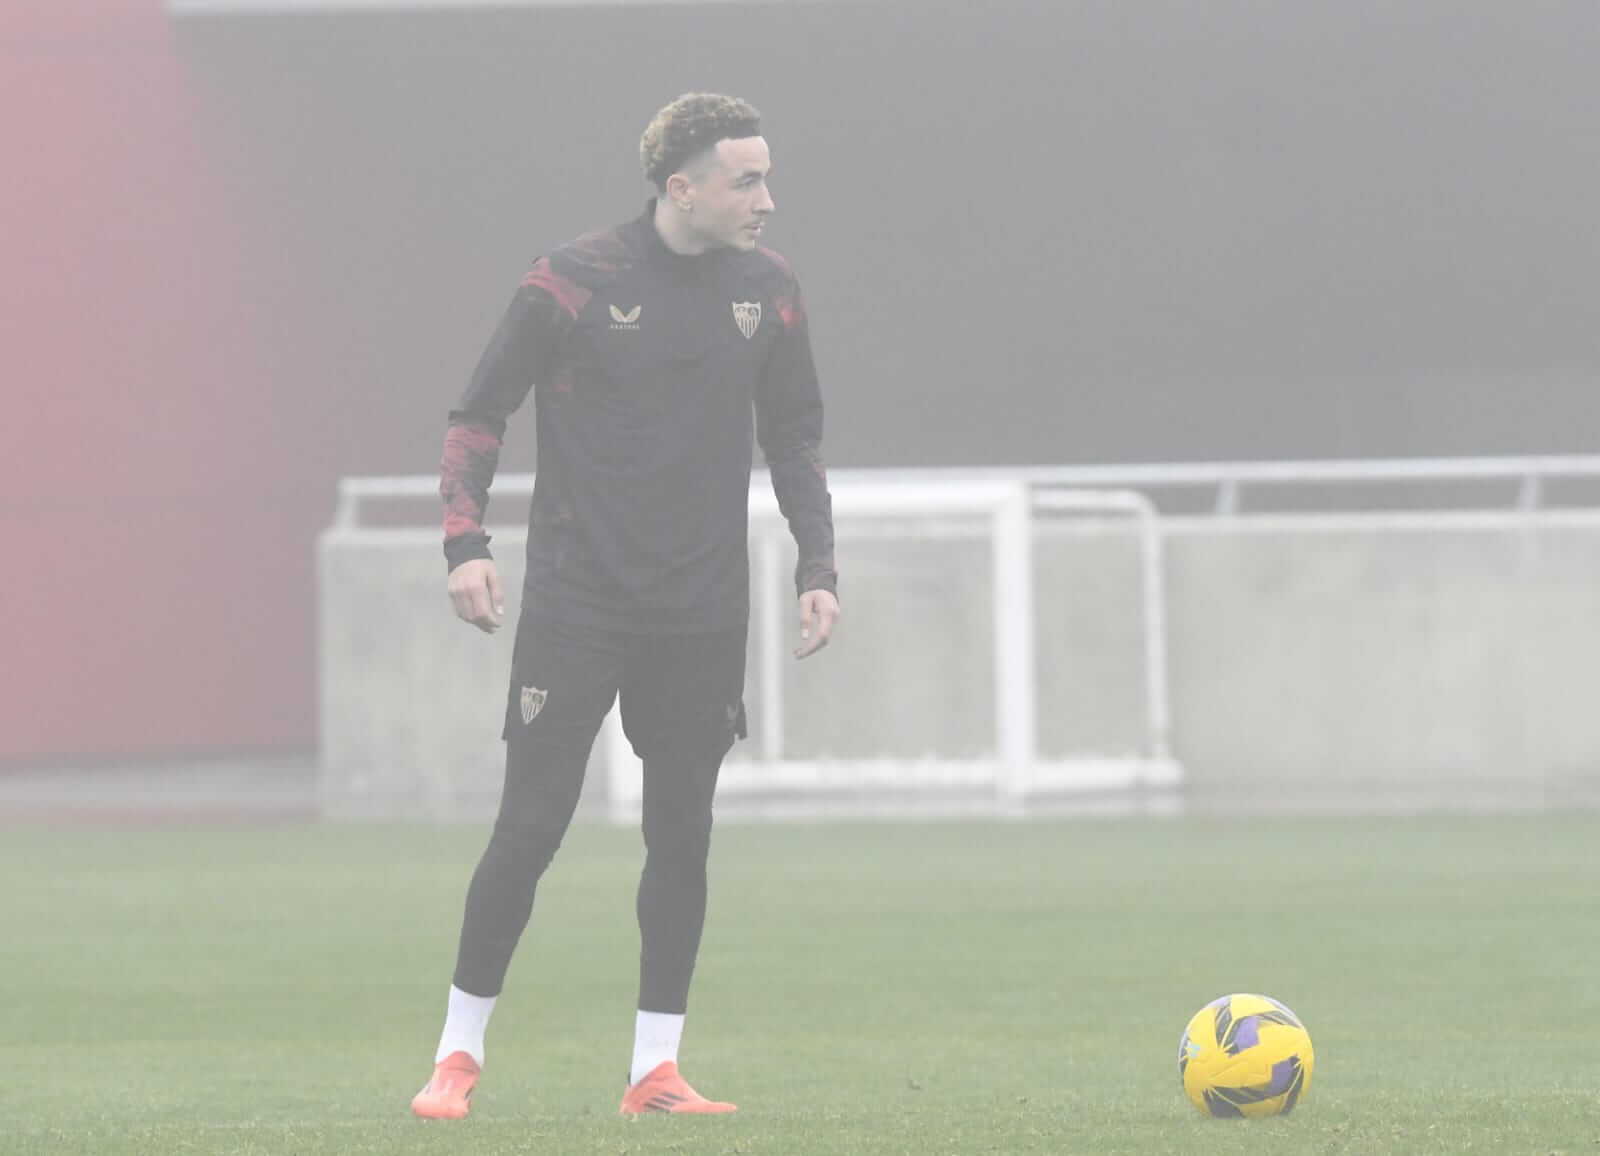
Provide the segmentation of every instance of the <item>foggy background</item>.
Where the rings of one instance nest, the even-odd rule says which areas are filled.
[[[0,313],[11,481],[0,507],[7,557],[0,765],[309,753],[317,745],[314,550],[343,474],[434,473],[446,416],[522,272],[554,243],[637,214],[648,191],[638,174],[637,137],[656,108],[688,89],[732,91],[762,108],[778,209],[765,241],[791,258],[805,289],[828,410],[827,459],[836,468],[1577,453],[1592,449],[1600,334],[1592,280],[1600,245],[1593,204],[1600,184],[1600,8],[1592,3],[1379,2],[674,4],[389,11],[198,13],[144,3],[28,2],[0,15],[0,126],[14,146],[0,190],[0,226],[12,264]],[[531,418],[509,428],[502,471],[534,468]]]

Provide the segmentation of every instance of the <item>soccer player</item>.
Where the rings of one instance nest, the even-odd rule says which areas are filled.
[[[516,944],[531,914],[537,882],[559,846],[578,802],[586,760],[604,716],[618,697],[625,734],[643,762],[643,834],[647,852],[637,895],[641,956],[634,1050],[621,1112],[718,1113],[735,1107],[701,1097],[678,1073],[677,1055],[705,914],[713,794],[722,760],[745,727],[742,700],[748,614],[747,501],[755,440],[761,445],[778,502],[798,546],[796,577],[801,659],[828,644],[838,612],[830,498],[820,451],[822,408],[798,284],[786,261],[757,243],[774,206],[767,184],[771,163],[755,107],[727,95],[687,94],[658,111],[640,139],[643,173],[659,192],[634,221],[569,242],[536,261],[517,292],[449,421],[442,464],[448,591],[457,616],[489,633],[501,627],[503,599],[482,518],[507,418],[534,389],[538,466],[527,547],[527,570],[505,718],[506,774],[498,818],[467,892],[456,966],[433,1075],[411,1105],[418,1116],[462,1118],[484,1062],[484,1033]]]

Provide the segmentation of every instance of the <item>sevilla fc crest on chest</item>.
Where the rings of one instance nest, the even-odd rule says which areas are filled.
[[[746,339],[752,339],[760,323],[762,311],[761,302],[750,302],[740,303],[736,302],[731,305],[735,321],[740,331]]]
[[[523,687],[521,693],[521,716],[525,725],[531,724],[534,718],[538,716],[547,701],[548,691],[533,687]]]

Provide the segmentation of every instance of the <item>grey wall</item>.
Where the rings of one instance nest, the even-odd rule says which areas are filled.
[[[769,242],[792,257],[806,287],[830,406],[829,460],[874,465],[1569,452],[1593,447],[1600,338],[1593,282],[1600,244],[1593,204],[1600,181],[1600,7],[1588,0],[1383,0],[1013,3],[727,4],[175,17],[175,43],[205,133],[254,250],[250,305],[309,461],[325,473],[431,471],[443,417],[526,264],[554,242],[635,213],[645,193],[635,162],[636,137],[654,108],[691,87],[744,93],[765,110],[779,211]],[[532,465],[531,429],[513,424],[507,466]]]

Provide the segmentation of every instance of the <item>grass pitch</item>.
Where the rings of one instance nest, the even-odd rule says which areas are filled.
[[[1594,1153],[1600,1145],[1600,815],[1403,819],[1287,819],[721,826],[714,841],[712,907],[684,1043],[685,1072],[707,1093],[742,1105],[736,1118],[624,1120],[615,1115],[630,1048],[638,947],[631,905],[641,855],[634,831],[576,827],[549,875],[489,1034],[488,1069],[466,1122],[416,1122],[407,1104],[430,1070],[466,882],[487,830],[347,826],[0,830],[0,1064],[0,1153],[39,1153],[474,1153],[964,1154],[969,1153]],[[1211,997],[1242,989],[1283,999],[1308,1024],[1317,1052],[1314,1084],[1293,1116],[1263,1121],[1207,1121],[1181,1097],[1175,1047],[1186,1018]]]

